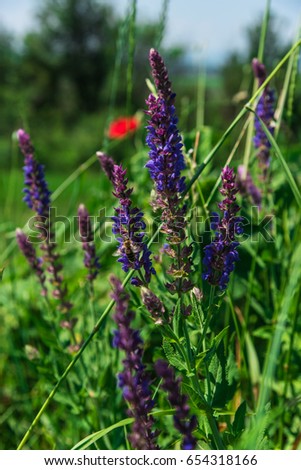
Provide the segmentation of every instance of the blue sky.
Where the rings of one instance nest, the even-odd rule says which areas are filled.
[[[244,29],[263,14],[266,2],[265,0],[170,0],[169,4],[167,28],[164,45],[187,45],[193,55],[202,55],[204,59],[210,62],[218,62],[231,50],[243,49],[245,42]],[[43,0],[0,0],[0,22],[8,29],[21,35],[34,25],[34,13]],[[279,33],[286,39],[293,40],[301,20],[301,0],[271,0],[272,9],[281,21]],[[138,0],[138,18],[145,21],[156,19],[159,17],[163,0]],[[116,8],[121,16],[126,10],[131,0],[111,0],[111,4]]]

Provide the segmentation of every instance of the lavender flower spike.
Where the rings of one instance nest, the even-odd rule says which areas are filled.
[[[274,109],[275,101],[274,90],[268,85],[266,85],[258,102],[256,109],[257,114],[267,127],[272,136],[274,132]],[[258,150],[257,156],[259,160],[259,164],[263,172],[263,178],[266,179],[268,169],[270,165],[270,151],[271,145],[267,137],[257,116],[255,116],[255,130],[254,145]],[[262,85],[266,78],[266,73],[265,66],[255,58],[252,63],[254,74],[258,81],[259,86]]]
[[[193,450],[196,446],[196,440],[192,434],[192,432],[197,428],[197,420],[195,415],[189,417],[190,408],[188,404],[188,399],[186,395],[181,394],[180,387],[180,378],[175,379],[174,370],[163,360],[158,360],[155,365],[155,369],[158,376],[163,379],[162,387],[168,394],[168,398],[171,405],[175,408],[174,421],[174,427],[183,435],[182,448],[184,450]]]
[[[170,246],[168,253],[173,260],[168,271],[173,278],[172,282],[166,284],[167,289],[173,293],[188,292],[193,286],[189,278],[192,270],[192,247],[185,245],[186,236],[185,229],[187,224],[186,215],[186,206],[181,204],[181,194],[185,189],[185,177],[182,176],[182,170],[186,169],[182,149],[183,145],[177,125],[178,120],[175,111],[175,95],[172,91],[167,69],[161,56],[155,49],[151,49],[149,56],[150,64],[157,92],[157,96],[150,94],[146,102],[148,109],[146,113],[149,117],[146,142],[150,149],[149,154],[149,160],[146,165],[155,186],[155,195],[152,202],[154,210],[160,210],[162,223],[161,231],[167,235],[166,240]],[[180,248],[181,243],[186,246]]]
[[[123,391],[123,397],[128,403],[130,407],[128,414],[135,419],[129,439],[134,449],[141,450],[153,450],[158,448],[155,442],[156,433],[151,430],[154,420],[149,414],[152,409],[154,404],[151,397],[150,385],[150,380],[146,372],[142,361],[143,349],[143,342],[137,330],[132,329],[130,325],[134,317],[134,312],[129,310],[129,296],[125,291],[120,281],[115,276],[111,276],[111,282],[113,286],[113,292],[112,297],[116,303],[116,311],[114,317],[118,328],[114,333],[113,346],[125,351],[126,356],[123,361],[124,369],[118,376],[118,385]]]
[[[30,137],[23,129],[19,129],[17,133],[20,149],[24,156],[25,193],[24,201],[36,214],[35,218],[37,222],[34,226],[40,231],[39,236],[42,242],[40,247],[43,252],[42,260],[45,265],[50,276],[49,280],[53,287],[52,296],[59,300],[59,310],[69,318],[60,324],[64,327],[72,329],[74,321],[69,320],[70,312],[72,305],[67,298],[68,292],[66,286],[63,285],[63,277],[61,274],[62,266],[59,260],[59,256],[55,251],[57,246],[53,241],[53,230],[49,216],[50,214],[50,192],[46,183],[44,173],[44,167],[35,160],[34,148],[31,142]]]
[[[92,228],[88,212],[85,206],[81,204],[78,209],[78,216],[79,232],[83,250],[84,252],[84,264],[88,271],[87,279],[92,283],[99,273],[100,267],[99,259],[96,255],[96,253]]]
[[[34,157],[34,148],[31,143],[29,135],[23,130],[19,129],[17,133],[20,148],[24,156],[24,168],[25,184],[26,188],[24,190],[25,195],[24,200],[29,208],[33,209],[39,216],[49,217],[50,195],[51,195],[44,177],[44,166],[37,162]]]
[[[111,157],[104,153],[100,151],[99,150],[96,154],[98,158],[100,165],[102,169],[105,173],[111,182],[112,180],[113,182],[113,175],[115,162],[114,161]]]
[[[38,258],[34,247],[30,242],[25,234],[19,227],[16,231],[16,237],[18,245],[21,251],[24,255],[32,269],[36,274],[42,287],[41,295],[45,296],[47,293],[47,289],[45,285],[46,278],[44,272],[42,268],[42,262],[41,258]]]
[[[222,188],[219,190],[224,197],[223,201],[218,204],[219,209],[223,212],[222,220],[217,213],[213,213],[213,219],[211,223],[211,227],[215,232],[215,237],[211,243],[204,248],[205,253],[204,260],[204,269],[203,278],[208,281],[211,285],[216,286],[218,285],[221,290],[225,290],[229,281],[229,276],[234,269],[235,263],[239,258],[237,248],[239,244],[234,238],[243,232],[241,225],[242,219],[236,215],[240,209],[236,202],[236,194],[238,190],[235,179],[235,175],[234,170],[227,166],[222,171],[221,177],[222,179]]]
[[[119,207],[115,208],[116,216],[112,217],[113,223],[113,233],[118,236],[117,240],[119,243],[118,252],[119,256],[118,260],[122,265],[123,270],[127,272],[131,269],[138,270],[144,277],[143,280],[134,277],[130,282],[138,287],[143,284],[147,285],[150,281],[151,275],[155,273],[150,257],[151,253],[144,240],[145,233],[143,231],[146,227],[143,217],[143,213],[140,209],[131,207],[132,202],[130,197],[133,189],[127,187],[128,181],[126,177],[126,170],[123,170],[121,165],[114,165],[113,178],[114,191],[113,194],[119,201]],[[141,272],[142,267],[144,270],[144,276]]]
[[[168,73],[161,56],[156,50],[151,49],[149,57],[151,68],[158,94],[158,98],[150,94],[146,103],[149,109],[146,112],[150,117],[146,142],[150,149],[149,156],[150,159],[146,166],[149,170],[151,177],[154,181],[157,193],[157,205],[162,208],[166,207],[166,202],[175,197],[185,189],[184,177],[181,176],[181,171],[185,168],[185,164],[182,149],[183,145],[177,127],[178,120],[176,116],[174,103],[175,95],[171,90],[171,84],[168,78]]]
[[[252,203],[260,209],[261,208],[262,194],[259,188],[255,184],[250,173],[246,169],[244,165],[239,165],[237,171],[237,186],[241,195],[243,196],[247,196],[251,199]]]

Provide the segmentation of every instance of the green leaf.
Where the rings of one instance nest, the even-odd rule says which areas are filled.
[[[225,336],[228,330],[229,326],[227,326],[216,336],[213,338],[212,345],[206,352],[205,357],[202,359],[206,361],[209,365],[221,342]],[[201,352],[201,354],[200,357],[202,354]]]
[[[102,430],[96,432],[87,436],[82,440],[77,443],[71,450],[85,450],[98,440],[102,438],[106,435],[114,430],[125,426],[130,424],[134,422],[134,418],[127,418],[125,419],[120,421]]]
[[[185,370],[187,371],[187,367],[186,365],[182,360],[169,340],[165,338],[163,338],[163,346],[164,352],[169,363],[180,371]]]
[[[209,366],[209,370],[212,384],[213,384],[212,391],[212,406],[215,407],[221,408],[225,405],[227,401],[228,390],[228,382],[226,372],[226,357],[225,357],[223,345],[221,344],[216,351]]]
[[[243,401],[240,405],[236,411],[235,416],[232,427],[235,437],[237,437],[245,428],[245,419],[247,407],[246,402],[247,401]]]
[[[260,381],[260,367],[257,353],[252,340],[248,332],[245,332],[245,337],[246,347],[248,359],[248,365],[249,367],[250,377],[252,385],[257,385]]]

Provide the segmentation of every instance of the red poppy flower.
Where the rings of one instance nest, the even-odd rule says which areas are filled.
[[[130,117],[121,117],[113,121],[110,125],[108,131],[108,135],[110,139],[119,139],[124,137],[128,134],[133,132],[136,131],[139,126],[139,120],[134,116]]]

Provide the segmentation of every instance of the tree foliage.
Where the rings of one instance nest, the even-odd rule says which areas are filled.
[[[94,111],[99,104],[100,90],[104,83],[111,66],[111,62],[114,55],[117,21],[110,6],[100,3],[95,0],[47,0],[38,14],[38,30],[27,35],[25,39],[24,64],[24,76],[27,84],[34,82],[32,97],[34,103],[37,107],[51,104],[60,106],[63,104],[66,112],[75,110],[78,106],[81,111]]]

